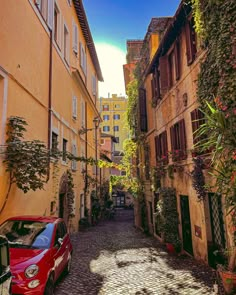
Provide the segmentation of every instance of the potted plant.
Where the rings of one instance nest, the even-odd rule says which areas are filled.
[[[177,203],[175,189],[171,188],[161,188],[159,191],[160,195],[160,199],[157,204],[157,216],[159,224],[159,228],[162,234],[164,242],[166,243],[167,251],[172,254],[177,253],[181,251],[181,242],[179,238],[178,225],[179,223],[177,207]]]

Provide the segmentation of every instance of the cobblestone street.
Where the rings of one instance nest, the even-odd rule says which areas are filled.
[[[214,278],[214,274],[212,270],[205,265],[200,264],[191,258],[186,256],[182,256],[178,257],[169,255],[156,239],[149,237],[133,227],[133,212],[129,210],[117,210],[116,216],[114,220],[101,222],[96,226],[92,227],[85,231],[74,234],[72,238],[74,249],[71,273],[57,284],[55,292],[56,295],[72,294],[79,295],[116,295],[120,294],[125,295],[158,294],[184,294],[188,295],[203,294],[215,294],[213,290]]]

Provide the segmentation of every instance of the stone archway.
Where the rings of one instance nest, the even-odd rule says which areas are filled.
[[[58,216],[61,218],[63,218],[67,226],[68,224],[69,219],[68,204],[67,196],[68,190],[68,176],[66,172],[62,175],[60,182],[59,189],[59,205]]]

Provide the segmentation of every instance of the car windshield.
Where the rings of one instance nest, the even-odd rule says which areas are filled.
[[[0,235],[4,235],[8,239],[10,248],[27,248],[46,249],[50,247],[54,224],[50,223],[36,221],[20,220],[10,220],[3,223],[0,227]]]

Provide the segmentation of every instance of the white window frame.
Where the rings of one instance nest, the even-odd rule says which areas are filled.
[[[78,52],[78,39],[79,41],[78,34],[78,26],[74,20],[73,18],[72,23],[72,31],[73,29],[72,33],[73,31],[72,36],[72,45],[73,43],[72,47],[73,51],[77,56]]]
[[[95,97],[97,93],[97,85],[96,76],[94,75],[92,75],[92,93]]]
[[[87,73],[87,59],[85,49],[82,43],[80,41],[80,65],[86,77]]]
[[[68,27],[64,21],[63,30],[63,53],[64,59],[69,66],[70,49],[70,36]],[[65,33],[66,30],[66,35]]]
[[[56,44],[59,48],[60,49],[61,49],[62,41],[61,36],[61,32],[62,16],[61,11],[59,6],[55,0],[54,8],[57,12],[57,26],[56,39],[55,36],[55,28],[53,25],[53,29],[54,31],[53,32],[54,40]],[[54,19],[54,11],[53,14],[53,22],[55,22]]]
[[[81,145],[81,157],[85,157],[85,149],[84,145]],[[81,173],[84,172],[85,168],[85,162],[81,161]]]
[[[72,140],[71,149],[72,155],[77,156],[77,147],[75,142],[73,141]],[[77,162],[76,160],[72,160],[71,163],[71,169],[74,171],[78,170],[77,169]]]
[[[77,119],[77,98],[74,94],[72,97],[72,115],[73,119]]]
[[[85,102],[83,98],[81,96],[81,128],[85,128]]]

